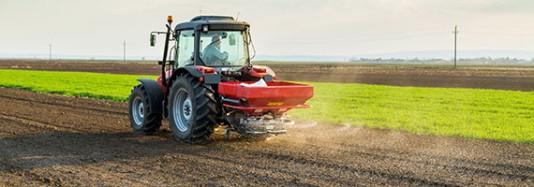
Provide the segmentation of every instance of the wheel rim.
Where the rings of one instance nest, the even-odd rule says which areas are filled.
[[[189,129],[189,125],[191,120],[193,111],[192,104],[191,100],[188,93],[185,89],[181,88],[177,93],[175,97],[174,96],[173,109],[173,115],[175,123],[176,128],[180,131],[183,132],[187,131]]]
[[[143,102],[140,97],[136,97],[133,102],[132,107],[132,111],[134,123],[137,125],[135,126],[141,126],[144,119],[145,111]]]

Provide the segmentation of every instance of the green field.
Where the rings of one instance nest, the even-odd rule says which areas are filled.
[[[4,70],[0,69],[0,87],[18,88],[43,93],[54,93],[72,96],[79,96],[120,101],[126,101],[133,87],[138,84],[137,79],[145,77],[148,78],[156,78],[156,76],[130,75],[107,74],[97,73],[75,72],[34,71],[24,70]]]
[[[455,88],[429,88],[385,86],[358,84],[328,83],[309,83],[315,86],[315,97],[308,102],[315,107],[309,110],[295,110],[291,113],[293,118],[299,120],[306,120],[310,119],[323,123],[354,125],[359,125],[377,128],[394,129],[415,133],[454,136],[511,141],[534,144],[534,92]]]
[[[296,109],[289,113],[293,119],[304,121],[316,121],[322,123],[365,126],[388,129],[394,129],[414,133],[488,139],[534,144],[534,92],[528,92],[478,89],[401,87],[358,84],[328,83],[307,83],[315,86],[315,97],[308,102],[315,106],[311,109]],[[20,88],[38,92],[58,93],[66,95],[90,97],[120,101],[126,101],[133,86],[137,84],[136,79],[142,77],[156,78],[153,76],[104,74],[98,73],[27,71],[20,70],[0,70],[0,87]]]

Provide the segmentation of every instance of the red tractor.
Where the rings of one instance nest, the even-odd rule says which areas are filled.
[[[313,96],[313,87],[306,85],[276,81],[276,74],[267,66],[251,65],[248,47],[254,48],[249,32],[249,23],[235,20],[231,17],[219,16],[198,16],[187,22],[178,24],[173,30],[172,25],[172,17],[168,16],[167,32],[152,32],[150,38],[151,46],[155,46],[156,34],[166,34],[163,56],[163,60],[159,62],[161,66],[161,75],[156,80],[148,79],[139,79],[140,84],[133,89],[129,99],[129,115],[133,131],[144,134],[152,134],[160,128],[163,118],[167,118],[174,137],[178,140],[193,144],[206,142],[216,127],[222,125],[226,126],[225,136],[229,137],[231,131],[243,134],[278,134],[286,132],[286,126],[294,123],[286,117],[286,113],[293,108],[310,108],[305,102]],[[174,42],[174,46],[169,49],[169,42]]]

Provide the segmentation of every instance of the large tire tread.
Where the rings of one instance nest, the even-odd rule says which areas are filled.
[[[190,135],[185,138],[179,138],[175,136],[175,138],[187,143],[192,144],[201,144],[205,143],[209,140],[211,135],[214,131],[214,129],[217,124],[215,119],[217,112],[217,105],[215,97],[215,91],[210,87],[201,83],[197,78],[195,78],[188,74],[183,74],[176,77],[173,82],[182,77],[189,81],[189,83],[192,87],[193,93],[189,93],[194,96],[194,98],[196,105],[194,120],[191,130]],[[173,104],[168,104],[168,110],[171,111],[173,106]],[[173,90],[177,89],[173,84],[172,88]]]
[[[134,124],[133,120],[131,119],[131,124],[132,128],[135,133],[140,133],[146,135],[151,135],[158,131],[162,123],[162,117],[161,113],[153,113],[152,110],[150,103],[148,94],[145,88],[142,84],[139,85],[134,87],[132,91],[131,97],[135,94],[135,92],[140,92],[141,95],[145,106],[146,106],[146,115],[143,121],[143,123],[140,129],[133,128]],[[131,115],[132,99],[133,98],[130,98],[129,108],[129,112],[130,118],[132,118]]]

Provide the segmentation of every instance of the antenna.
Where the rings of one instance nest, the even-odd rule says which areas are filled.
[[[236,22],[239,18],[240,12],[238,12],[236,18]]]

